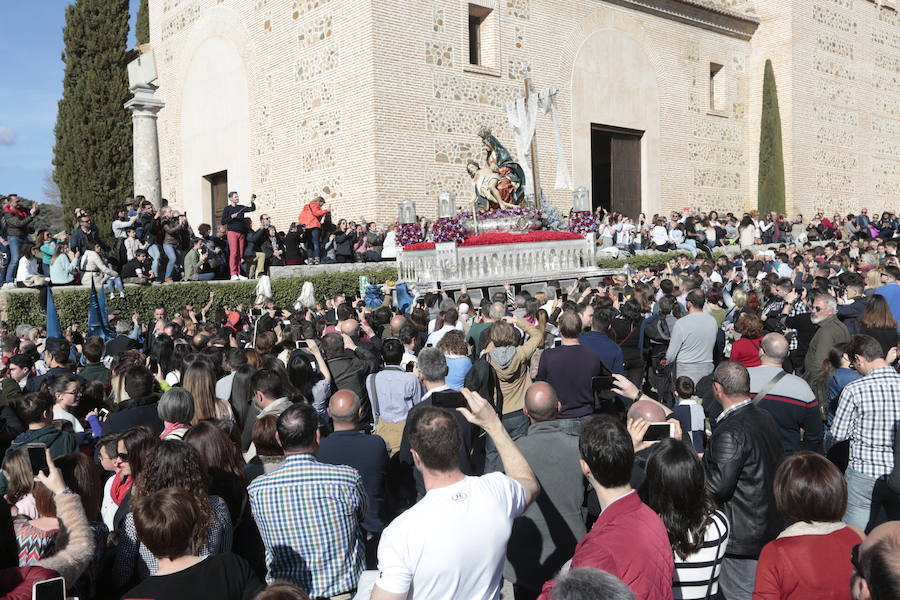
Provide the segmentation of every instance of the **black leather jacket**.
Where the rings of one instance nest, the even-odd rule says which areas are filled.
[[[783,524],[775,506],[773,487],[775,472],[783,457],[783,449],[780,431],[777,424],[768,412],[751,403],[732,412],[721,421],[715,429],[703,459],[707,476],[707,487],[726,515],[731,526],[731,535],[727,552],[737,556],[757,557],[764,545],[778,536]]]

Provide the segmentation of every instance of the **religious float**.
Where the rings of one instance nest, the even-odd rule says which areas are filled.
[[[465,165],[472,184],[472,197],[457,204],[457,197],[449,191],[439,192],[437,200],[437,217],[431,229],[431,241],[424,241],[414,201],[406,200],[400,203],[397,240],[402,249],[398,256],[398,279],[420,286],[440,286],[446,290],[464,286],[479,287],[508,281],[514,283],[599,277],[619,273],[621,269],[602,269],[597,267],[596,225],[591,208],[589,191],[582,187],[574,191],[572,208],[566,225],[558,210],[535,201],[533,193],[526,193],[526,183],[530,183],[522,167],[489,129],[482,129],[479,134],[485,149],[484,165],[472,159]],[[528,184],[527,189],[541,188]]]

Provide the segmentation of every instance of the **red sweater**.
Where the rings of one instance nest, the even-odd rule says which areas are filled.
[[[585,567],[599,569],[609,572],[629,586],[637,600],[672,600],[674,569],[673,554],[665,527],[657,514],[643,503],[635,491],[610,504],[601,514],[590,531],[577,545],[571,563],[571,569]],[[551,580],[544,584],[542,593],[538,600],[548,600],[555,580]]]
[[[730,360],[739,363],[748,368],[752,367],[761,366],[761,361],[759,355],[760,344],[762,338],[751,339],[742,337],[735,341],[732,345]]]
[[[826,535],[801,535],[779,538],[765,545],[760,555],[757,569],[753,600],[851,600],[850,581],[853,569],[850,560],[852,547],[861,542],[861,536],[849,527],[845,527]]]

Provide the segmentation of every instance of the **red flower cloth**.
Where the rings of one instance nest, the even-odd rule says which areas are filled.
[[[536,231],[522,234],[508,233],[489,233],[467,238],[460,246],[465,247],[506,244],[574,240],[583,238],[582,234],[557,231]],[[403,247],[405,251],[430,250],[435,249],[435,244],[431,242],[420,242]]]

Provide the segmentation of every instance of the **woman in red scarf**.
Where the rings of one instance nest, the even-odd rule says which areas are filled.
[[[3,217],[6,224],[9,259],[5,275],[4,283],[11,283],[15,281],[16,271],[21,254],[20,249],[27,240],[31,223],[38,210],[37,203],[32,204],[30,211],[26,211],[21,208],[19,197],[15,194],[10,194],[3,206]]]
[[[140,469],[142,458],[148,456],[159,441],[158,436],[148,427],[143,426],[131,428],[125,431],[118,437],[115,455],[109,457],[112,461],[115,470],[113,475],[107,482],[104,488],[104,496],[101,509],[102,516],[110,531],[118,530],[130,510],[130,493],[133,482]]]

